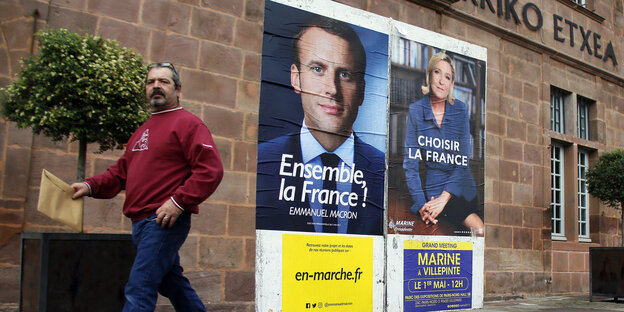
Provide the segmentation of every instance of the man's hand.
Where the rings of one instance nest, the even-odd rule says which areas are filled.
[[[75,193],[72,195],[72,199],[78,199],[84,196],[88,196],[90,192],[90,190],[88,186],[83,182],[78,182],[80,183],[74,183],[70,186],[75,189]]]
[[[175,205],[171,199],[169,199],[160,207],[156,211],[157,217],[155,222],[163,228],[167,226],[171,228],[179,216],[183,211]]]

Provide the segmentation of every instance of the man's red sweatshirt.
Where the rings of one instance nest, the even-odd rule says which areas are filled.
[[[141,126],[136,130],[128,141],[124,155],[104,173],[85,179],[94,198],[112,198],[122,190],[127,190],[123,209],[123,213],[133,221],[137,221],[154,214],[157,209],[166,201],[171,198],[177,206],[187,212],[198,213],[198,206],[215,191],[223,176],[223,169],[221,160],[209,130],[200,119],[180,107],[154,114]]]

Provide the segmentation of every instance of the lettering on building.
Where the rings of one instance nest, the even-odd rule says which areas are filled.
[[[618,64],[615,49],[611,40],[604,47],[604,42],[600,34],[573,21],[553,13],[553,19],[554,39],[558,42],[564,43],[568,41],[571,47],[575,47],[580,42],[579,50],[593,56],[606,62],[610,59],[614,67]],[[541,30],[543,26],[543,15],[540,8],[532,2],[528,2],[523,5],[518,4],[518,0],[470,0],[474,6],[484,9],[489,9],[490,12],[508,20],[512,19],[517,24],[523,24],[529,29],[533,31]]]

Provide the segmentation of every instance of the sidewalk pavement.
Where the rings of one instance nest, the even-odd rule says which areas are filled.
[[[615,302],[614,298],[602,297],[594,297],[592,302],[589,301],[589,296],[584,296],[572,295],[570,296],[550,296],[535,298],[530,298],[509,300],[484,302],[483,309],[474,311],[501,312],[512,312],[547,311],[556,312],[560,311],[567,312],[581,312],[586,311],[591,312],[624,311],[624,301],[620,300]]]
[[[624,301],[615,301],[614,298],[599,297],[595,297],[593,302],[589,302],[589,296],[546,296],[548,297],[530,298],[495,301],[485,301],[483,309],[470,310],[477,312],[531,312],[535,311],[558,312],[601,312],[624,311]],[[0,312],[17,312],[18,308],[17,304],[4,304],[0,303]]]

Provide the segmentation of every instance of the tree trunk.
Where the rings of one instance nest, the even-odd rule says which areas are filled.
[[[87,141],[84,139],[80,139],[79,142],[79,150],[77,168],[77,181],[84,181],[85,177],[86,152],[87,148]]]
[[[622,213],[622,247],[624,247],[624,199],[623,199],[621,200],[620,201],[620,206]]]

